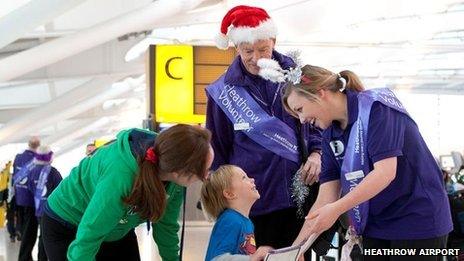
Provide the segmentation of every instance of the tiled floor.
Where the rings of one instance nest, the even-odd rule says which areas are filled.
[[[197,222],[189,222],[186,226],[184,245],[184,261],[200,261],[204,260],[208,242],[212,227],[212,224],[204,221]],[[139,243],[139,247],[142,261],[161,261],[158,255],[157,247],[154,243],[150,233],[147,233],[146,226],[141,224],[136,230],[137,236]],[[5,228],[0,228],[0,261],[16,261],[19,249],[20,242],[10,243],[8,234]],[[37,247],[35,247],[33,251],[33,257],[37,258]],[[331,250],[328,255],[335,256],[335,251]]]
[[[20,242],[12,243],[10,243],[9,236],[6,230],[6,228],[0,228],[0,261],[16,261],[19,249]]]
[[[184,244],[184,249],[183,260],[190,261],[199,261],[204,260],[209,239],[212,227],[212,224],[205,222],[191,222],[186,225]],[[140,226],[136,231],[139,241],[139,247],[142,261],[156,261],[161,260],[158,256],[156,245],[153,241],[152,237],[148,235],[145,226]]]

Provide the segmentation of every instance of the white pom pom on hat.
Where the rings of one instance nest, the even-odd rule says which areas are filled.
[[[215,40],[214,38],[217,47],[220,49],[225,50],[227,50],[229,46],[229,37],[228,39],[227,35],[221,33],[221,34],[216,35]]]
[[[277,29],[274,23],[266,11],[262,8],[243,5],[239,5],[229,10],[224,17],[221,24],[220,34],[215,38],[216,46],[221,49],[227,49],[229,45],[229,40],[237,45],[243,42],[253,43],[258,40],[262,40],[275,38],[277,34]]]

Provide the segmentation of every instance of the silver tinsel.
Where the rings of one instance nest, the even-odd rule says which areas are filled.
[[[295,63],[297,67],[302,67],[303,65],[303,63],[301,59],[301,50],[297,49],[292,50],[288,51],[285,55],[291,58]]]
[[[287,53],[287,57],[288,56],[293,59],[295,63],[295,67],[292,67],[285,70],[279,64],[276,60],[266,58],[262,58],[258,60],[257,64],[260,69],[258,74],[263,78],[270,81],[279,83],[286,82],[290,82],[294,84],[299,84],[301,79],[302,72],[301,68],[300,51],[298,50],[294,50]]]
[[[289,69],[286,76],[287,80],[288,81],[292,82],[294,84],[299,84],[301,79],[302,72],[301,67],[303,66],[301,58],[301,51],[297,49],[295,50],[291,50],[285,54],[288,56],[295,62],[296,66],[293,68],[289,68]]]
[[[301,80],[302,71],[300,67],[296,67],[294,68],[290,68],[287,73],[286,76],[287,81],[289,81],[294,84],[299,84]]]
[[[306,199],[309,194],[309,186],[305,185],[301,177],[302,173],[301,169],[299,169],[293,177],[292,184],[291,193],[292,191],[292,197],[297,207],[297,215],[302,218],[308,213],[304,213],[304,208],[303,210],[304,204]]]

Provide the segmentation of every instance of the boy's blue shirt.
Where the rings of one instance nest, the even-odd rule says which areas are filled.
[[[256,250],[256,246],[254,234],[254,226],[250,219],[244,216],[238,212],[232,209],[226,209],[219,216],[213,228],[211,235],[205,260],[209,261],[218,256],[228,253],[232,255],[238,254],[247,255],[253,254]]]

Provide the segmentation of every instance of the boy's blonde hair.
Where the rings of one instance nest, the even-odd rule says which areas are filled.
[[[209,176],[203,183],[201,191],[201,198],[202,206],[204,210],[210,218],[216,220],[223,210],[224,211],[228,206],[227,199],[223,196],[223,190],[231,187],[231,182],[234,170],[238,166],[230,165],[222,165],[215,171],[209,175]]]

